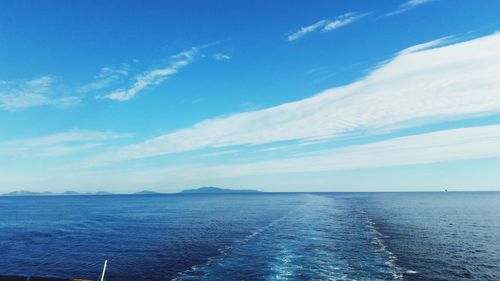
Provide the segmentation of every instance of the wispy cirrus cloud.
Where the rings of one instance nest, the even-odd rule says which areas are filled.
[[[215,60],[220,61],[227,60],[231,59],[231,56],[227,54],[222,53],[218,53],[214,55]]]
[[[70,131],[68,132],[58,133],[44,136],[25,139],[5,141],[0,142],[0,155],[21,157],[28,156],[49,156],[53,157],[90,149],[101,145],[105,142],[116,139],[128,137],[130,135],[110,132],[88,131]]]
[[[193,126],[162,135],[152,139],[100,155],[91,160],[95,163],[105,163],[163,155],[206,148],[218,148],[242,145],[253,145],[266,144],[284,141],[307,141],[370,134],[379,134],[403,128],[434,123],[439,121],[482,116],[500,113],[500,33],[491,35],[468,41],[432,48],[410,48],[398,54],[394,59],[380,66],[366,77],[345,86],[330,89],[309,98],[265,109],[235,114],[229,116],[205,120]]]
[[[24,81],[0,81],[0,109],[8,110],[11,111],[46,105],[62,106],[66,106],[78,103],[82,98],[78,96],[71,96],[60,94],[61,90],[57,86],[53,77],[49,76],[43,76],[35,79]]]
[[[302,157],[288,157],[274,160],[256,161],[251,163],[205,166],[194,165],[189,167],[163,169],[163,174],[172,177],[191,178],[195,175],[200,175],[201,179],[242,177],[271,174],[294,173],[329,171],[352,169],[360,169],[435,163],[460,160],[488,158],[500,157],[500,126],[496,125],[454,129],[408,136],[361,145],[354,145],[340,148],[316,151],[313,155]]]
[[[355,145],[334,149],[317,151],[314,155],[302,157],[288,157],[274,160],[230,163],[214,165],[206,165],[188,164],[163,167],[134,168],[115,171],[79,169],[75,170],[69,170],[63,169],[59,171],[27,173],[0,171],[0,183],[4,186],[23,186],[36,188],[43,184],[52,186],[57,185],[63,190],[69,186],[75,186],[83,189],[107,187],[136,191],[138,186],[153,186],[161,190],[170,184],[179,188],[184,187],[190,183],[203,184],[210,182],[219,182],[224,179],[244,178],[249,176],[272,175],[357,169],[365,169],[409,165],[414,165],[473,159],[496,158],[500,157],[500,126],[496,125],[455,129],[396,138],[363,145]]]
[[[198,156],[203,157],[214,157],[226,155],[232,154],[236,154],[241,151],[237,150],[223,150],[221,151],[217,151],[215,152],[205,153]]]
[[[120,88],[102,96],[97,97],[101,99],[108,99],[118,101],[126,101],[133,98],[141,91],[149,87],[160,84],[170,76],[175,74],[182,68],[187,66],[192,63],[202,48],[206,46],[194,47],[188,50],[179,53],[171,57],[172,60],[170,64],[164,67],[152,69],[136,76],[135,80],[131,86],[127,88]]]
[[[368,13],[358,14],[360,13],[347,13],[338,17],[334,20],[329,22],[324,27],[321,32],[328,32],[353,23],[359,20],[368,15]]]
[[[395,15],[400,14],[413,9],[417,7],[435,0],[409,0],[399,5],[398,9],[394,11],[387,13],[386,16],[391,16]]]
[[[455,38],[454,36],[449,36],[441,38],[432,41],[412,46],[403,50],[398,53],[400,54],[406,54],[427,50],[438,47],[446,45],[452,43]]]
[[[365,13],[363,14],[350,12],[339,16],[332,20],[326,19],[322,20],[310,25],[302,27],[298,30],[287,37],[289,41],[294,41],[308,34],[316,31],[327,32],[332,31],[339,28],[355,22],[369,14]]]
[[[317,172],[329,172],[342,170],[365,169],[411,165],[418,165],[451,161],[496,158],[500,157],[500,126],[496,125],[454,129],[408,136],[361,145],[353,145],[334,149],[318,150],[312,155],[293,157],[286,157],[270,160],[261,160],[246,162],[226,160],[224,164],[180,164],[164,167],[157,166],[139,169],[135,168],[126,170],[109,172],[101,170],[80,169],[73,173],[62,172],[58,174],[40,175],[47,178],[44,182],[51,183],[56,179],[66,184],[75,183],[75,177],[79,178],[78,183],[87,188],[91,186],[99,187],[103,185],[134,190],[143,185],[165,188],[167,183],[181,187],[185,187],[188,183],[205,184],[209,182],[221,182],[221,180],[285,174]],[[20,178],[14,182],[27,181],[26,185],[35,185],[40,182],[39,178],[29,181],[30,174]],[[5,174],[0,180],[5,181],[4,177],[11,178],[13,174]],[[285,181],[280,181],[287,185],[291,183]],[[386,180],[381,184],[388,184]]]
[[[166,67],[154,68],[134,76],[131,81],[129,77],[133,72],[129,64],[125,63],[118,67],[102,67],[97,75],[95,75],[92,81],[86,84],[74,85],[58,82],[54,76],[43,76],[30,80],[6,81],[0,81],[0,109],[13,111],[14,110],[20,110],[32,107],[49,105],[58,106],[67,106],[79,103],[90,95],[99,99],[106,99],[118,101],[126,101],[132,99],[140,92],[155,85],[160,84],[170,76],[175,74],[181,69],[191,64],[198,57],[203,57],[201,50],[218,44],[220,42],[216,42],[205,45],[194,47],[176,54],[170,57],[170,62]],[[213,59],[218,61],[231,59],[229,55],[221,53],[213,54]],[[128,86],[120,87],[110,92],[110,88],[125,84],[130,81],[132,82]],[[105,91],[109,91],[107,94],[97,95]],[[134,58],[133,62],[140,62]]]
[[[127,64],[123,64],[122,66],[118,68],[107,67],[102,67],[97,75],[94,76],[94,80],[91,82],[78,87],[77,87],[76,91],[82,93],[86,93],[101,90],[106,88],[110,86],[114,83],[122,81],[129,73],[129,67]]]
[[[322,28],[327,24],[328,24],[328,20],[322,20],[307,26],[302,27],[297,31],[291,34],[287,37],[289,41],[293,41],[298,39],[306,35]]]

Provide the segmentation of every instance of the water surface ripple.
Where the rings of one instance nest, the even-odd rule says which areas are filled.
[[[272,194],[211,195],[80,196],[50,197],[0,197],[0,274],[9,274],[97,278],[104,259],[109,259],[109,281],[174,280],[456,280],[500,280],[500,193],[290,193]]]

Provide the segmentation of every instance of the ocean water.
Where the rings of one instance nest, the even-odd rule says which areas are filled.
[[[149,195],[37,197],[0,197],[0,275],[14,274],[39,276],[97,278],[105,259],[109,259],[107,281],[172,280],[461,280],[500,280],[500,193],[449,193],[304,193],[209,195]]]

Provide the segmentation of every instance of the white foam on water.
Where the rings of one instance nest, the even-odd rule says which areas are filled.
[[[387,237],[380,232],[376,226],[376,224],[368,215],[363,209],[357,207],[356,211],[362,216],[364,223],[367,227],[374,235],[371,243],[378,246],[378,251],[382,252],[386,258],[385,265],[392,269],[392,273],[393,280],[403,280],[402,268],[399,267],[396,262],[398,258],[394,253],[389,250],[383,239]]]
[[[248,242],[262,233],[276,225],[282,221],[289,217],[291,212],[275,220],[251,233],[240,240],[236,240],[232,245],[228,245],[224,247],[217,250],[220,255],[209,257],[204,264],[194,265],[189,269],[182,272],[179,272],[177,277],[171,280],[174,281],[181,281],[187,278],[188,280],[192,275],[196,275],[197,272],[205,270],[212,264],[220,259],[222,259],[226,256],[229,255],[232,249],[242,245]],[[209,273],[208,272],[204,274],[204,276]]]
[[[272,279],[275,280],[289,280],[290,276],[291,278],[295,272],[296,267],[298,266],[293,266],[292,261],[294,259],[294,255],[287,250],[289,249],[283,248],[280,254],[281,254],[280,262],[279,263],[275,263],[272,267],[272,269],[275,273]]]

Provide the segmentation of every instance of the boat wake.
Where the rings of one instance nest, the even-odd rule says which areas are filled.
[[[178,274],[174,281],[197,280],[358,280],[403,280],[403,271],[396,263],[397,258],[384,243],[383,236],[376,228],[375,224],[363,210],[345,202],[328,196],[311,195],[305,203],[298,206],[285,215],[228,246],[221,248],[218,255],[210,257],[205,264],[196,265],[185,271]]]

